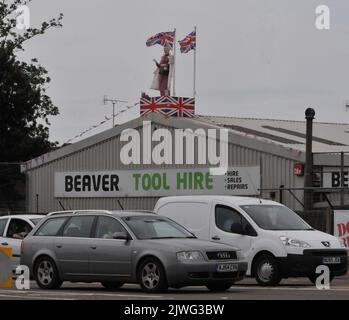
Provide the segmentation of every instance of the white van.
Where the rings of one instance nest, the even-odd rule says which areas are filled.
[[[330,268],[331,281],[336,276],[345,275],[348,270],[348,255],[347,251],[337,238],[326,233],[315,230],[290,209],[276,202],[256,198],[225,196],[173,196],[159,199],[155,206],[154,211],[158,214],[166,216],[183,225],[201,239],[233,245],[241,248],[248,262],[247,275],[255,277],[258,283],[265,286],[278,284],[282,278],[293,277],[307,277],[314,283],[316,279],[315,269],[319,265],[326,265]]]

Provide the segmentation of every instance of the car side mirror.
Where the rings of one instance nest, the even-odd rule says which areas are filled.
[[[238,223],[232,223],[231,228],[232,229],[230,229],[232,233],[241,234],[241,235],[245,234],[244,230],[243,229],[242,224]]]
[[[113,235],[113,239],[124,240],[130,240],[132,239],[130,235],[126,232],[115,232]]]

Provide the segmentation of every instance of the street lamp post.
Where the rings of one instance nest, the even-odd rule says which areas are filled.
[[[304,187],[308,188],[313,186],[313,155],[312,151],[313,131],[313,121],[315,117],[315,111],[311,108],[307,108],[305,112],[306,124],[306,157],[305,168]],[[304,195],[304,206],[305,210],[312,210],[313,194],[311,190],[305,190]]]

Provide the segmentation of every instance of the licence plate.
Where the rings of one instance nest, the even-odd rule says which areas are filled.
[[[220,272],[227,272],[238,271],[238,265],[236,264],[218,264],[217,267],[217,271]]]
[[[341,263],[341,258],[339,257],[323,257],[322,261],[323,261],[324,264],[337,264]]]

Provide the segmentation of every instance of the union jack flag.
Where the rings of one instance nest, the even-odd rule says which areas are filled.
[[[166,96],[162,96],[158,97],[142,97],[140,101],[140,116],[146,116],[153,112],[161,114],[167,117],[185,117],[190,118],[194,117],[195,113],[195,99],[193,98],[178,97]]]
[[[173,47],[175,35],[175,32],[173,31],[169,32],[162,32],[155,35],[149,38],[146,42],[146,44],[148,47],[153,45],[158,44],[162,46],[167,46],[171,48],[172,49]]]
[[[181,53],[186,53],[190,51],[191,50],[196,49],[196,31],[193,31],[184,38],[183,40],[177,42],[180,44],[180,49]]]

